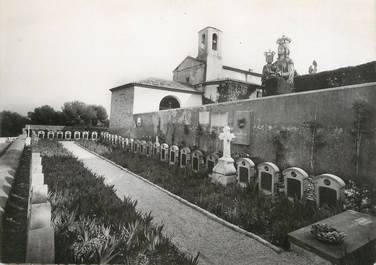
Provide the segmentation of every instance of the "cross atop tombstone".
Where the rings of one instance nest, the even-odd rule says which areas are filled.
[[[219,139],[223,141],[223,156],[221,157],[231,157],[231,149],[230,151],[231,144],[231,140],[235,138],[235,136],[232,132],[231,134],[230,128],[229,126],[225,126],[222,133],[220,133],[219,138]]]

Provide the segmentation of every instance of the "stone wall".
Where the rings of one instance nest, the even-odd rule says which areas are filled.
[[[133,109],[134,91],[134,87],[112,91],[111,102],[111,109],[110,118],[111,116],[109,127],[114,130],[121,128],[129,128],[133,125],[132,119]]]
[[[233,128],[238,139],[232,146],[232,153],[247,153],[261,161],[273,161],[282,169],[292,166],[298,166],[313,174],[317,174],[330,172],[345,179],[355,176],[355,164],[354,160],[356,152],[354,125],[356,118],[354,107],[354,103],[363,101],[369,111],[366,118],[368,122],[362,125],[368,130],[362,137],[359,162],[360,168],[359,175],[371,179],[376,174],[376,139],[375,134],[376,112],[375,108],[376,96],[376,82],[358,85],[306,92],[216,104],[212,104],[194,108],[161,111],[134,115],[130,127],[113,131],[126,137],[142,138],[159,135],[161,139],[171,144],[195,146],[207,152],[211,152],[221,150],[221,144],[218,140],[218,135],[221,127],[227,123]],[[142,121],[142,127],[135,127],[135,121],[139,116]]]
[[[2,229],[3,217],[4,211],[11,187],[22,155],[25,144],[25,136],[20,136],[12,143],[6,151],[0,158],[0,262],[2,259],[1,251],[2,249],[2,237],[3,227]]]

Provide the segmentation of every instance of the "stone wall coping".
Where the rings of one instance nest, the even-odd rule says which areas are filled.
[[[263,97],[250,99],[245,99],[218,103],[204,104],[206,105],[191,107],[174,109],[170,109],[151,112],[148,112],[133,114],[133,116],[149,115],[155,113],[172,112],[190,110],[198,110],[207,111],[207,107],[208,108],[215,106],[219,106],[235,104],[239,103],[259,101],[267,100],[271,100],[275,98],[279,98],[296,96],[317,93],[322,93],[341,90],[357,88],[365,87],[376,86],[376,82],[371,82],[367,83],[357,84],[352,85],[337,87],[329,88],[325,88],[317,90],[313,90],[300,92],[295,92],[286,94]]]

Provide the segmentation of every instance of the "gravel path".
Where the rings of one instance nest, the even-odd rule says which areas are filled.
[[[113,185],[119,198],[126,196],[138,201],[137,208],[143,212],[147,212],[151,211],[155,223],[164,224],[165,233],[171,237],[174,244],[184,251],[194,254],[200,251],[200,264],[216,264],[233,265],[250,264],[254,265],[259,264],[284,264],[288,265],[295,264],[313,264],[314,262],[305,257],[296,255],[295,253],[289,252],[277,253],[268,247],[255,240],[233,230],[209,218],[203,214],[182,203],[149,184],[80,147],[73,142],[62,142],[64,147],[70,151],[89,168],[92,172],[105,177],[106,184]]]

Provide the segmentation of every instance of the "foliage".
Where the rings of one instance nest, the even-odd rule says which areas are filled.
[[[250,95],[260,86],[255,85],[247,84],[235,81],[228,80],[220,83],[217,89],[218,91],[218,102],[222,102],[233,101],[244,99],[249,99]]]
[[[73,125],[77,125],[96,126],[101,124],[105,124],[108,118],[106,110],[102,106],[98,105],[88,105],[82,102],[76,101],[71,102],[67,102],[63,104],[62,110],[66,118],[66,124],[71,126]]]
[[[28,122],[28,121],[27,117],[25,117],[15,112],[7,111],[3,111],[1,112],[0,113],[0,137],[13,137],[17,136],[21,134],[24,127]]]
[[[304,126],[308,128],[311,134],[310,140],[309,140],[307,145],[308,145],[310,152],[310,172],[313,176],[314,175],[316,174],[315,169],[317,154],[319,149],[323,148],[326,144],[325,140],[324,139],[324,135],[322,129],[322,125],[315,120],[317,120],[316,113],[315,115],[315,119],[312,121],[304,122]]]
[[[194,174],[190,171],[187,175],[185,170],[178,168],[170,167],[165,163],[147,158],[134,153],[126,152],[120,148],[112,147],[109,152],[105,151],[100,154],[120,165],[125,167],[158,185],[183,198],[209,211],[226,220],[247,230],[257,234],[277,245],[288,248],[289,244],[286,236],[290,232],[336,213],[339,210],[333,209],[323,209],[319,210],[314,202],[308,200],[292,203],[282,194],[275,198],[267,197],[257,192],[253,191],[257,189],[256,185],[252,184],[245,189],[241,188],[236,185],[225,187],[218,185],[212,184],[208,178],[202,174]],[[80,144],[91,150],[99,150],[103,144],[86,141]]]
[[[286,143],[290,136],[290,132],[289,131],[285,129],[286,130],[281,130],[276,134],[274,135],[272,139],[272,143],[275,149],[276,158],[275,161],[276,161],[278,165],[280,165],[285,168],[289,166],[286,160],[287,145]]]
[[[2,226],[3,231],[2,238],[3,242],[7,242],[2,247],[2,262],[9,263],[21,263],[25,260],[27,232],[26,228],[27,226],[27,208],[29,193],[29,176],[31,155],[30,148],[26,147],[23,152],[18,169],[17,169],[14,180],[5,209],[3,217]]]
[[[171,244],[170,240],[162,235],[162,226],[153,226],[151,215],[138,212],[135,208],[137,203],[128,198],[122,200],[118,198],[113,187],[104,184],[104,178],[96,176],[68,152],[57,141],[40,140],[36,148],[41,154],[46,183],[51,191],[50,198],[52,209],[52,218],[55,231],[56,253],[56,263],[98,263],[102,264],[109,263],[142,264],[141,261],[147,264],[169,264],[192,264],[191,259],[181,252]]]
[[[59,124],[64,125],[66,122],[66,118],[63,112],[59,111],[55,111],[51,106],[47,105],[43,105],[34,109],[34,111],[30,112],[28,112],[28,118],[30,119],[30,123],[32,124],[43,125],[54,125]]]

